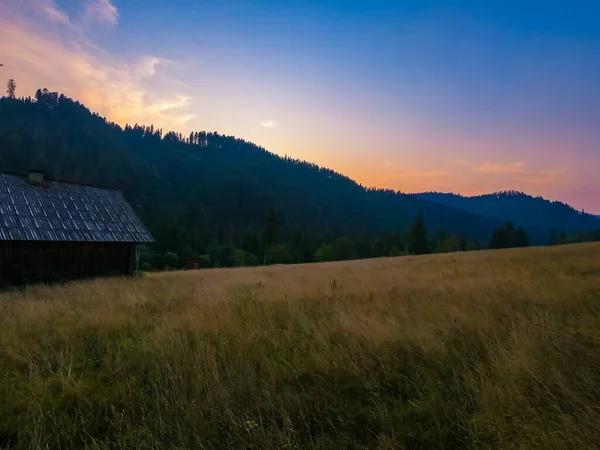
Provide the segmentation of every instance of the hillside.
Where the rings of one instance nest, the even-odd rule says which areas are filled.
[[[174,250],[181,257],[208,253],[215,265],[240,265],[232,261],[254,264],[262,260],[268,216],[275,222],[268,244],[277,249],[269,252],[269,262],[314,262],[317,250],[344,237],[352,243],[345,256],[360,258],[395,255],[411,250],[406,233],[415,218],[423,212],[430,235],[430,250],[443,236],[456,235],[462,249],[487,245],[494,229],[509,220],[524,228],[532,245],[546,244],[552,228],[570,233],[600,229],[600,220],[580,214],[567,205],[525,195],[509,193],[474,197],[432,193],[409,195],[389,190],[366,188],[338,173],[303,161],[280,157],[247,141],[213,132],[195,132],[186,137],[149,126],[134,125],[123,128],[98,116],[79,103],[57,93],[38,90],[35,99],[0,99],[0,171],[21,172],[32,166],[46,170],[51,178],[118,188],[135,207],[157,241],[154,250],[159,254]],[[163,267],[164,260],[148,259],[154,266]]]
[[[519,192],[508,191],[469,197],[454,194],[433,192],[414,194],[414,197],[459,209],[490,218],[497,218],[514,222],[519,224],[526,229],[537,229],[547,233],[552,229],[559,230],[564,230],[570,235],[579,232],[588,232],[600,230],[600,219],[590,214],[583,214],[570,206],[561,202],[547,200],[541,197],[535,197]]]
[[[79,448],[384,449],[587,449],[600,448],[600,308],[600,243],[562,246],[262,268],[159,273],[140,279],[99,280],[52,287],[42,286],[0,295],[0,448],[15,450],[35,448]]]
[[[493,229],[502,222],[391,191],[368,189],[338,173],[306,162],[279,157],[249,142],[215,133],[198,132],[185,137],[146,126],[119,127],[92,113],[79,103],[56,93],[38,90],[37,99],[16,100],[4,98],[0,100],[0,171],[22,171],[32,166],[44,169],[54,178],[119,188],[137,209],[157,241],[159,251],[174,251],[184,254],[209,252],[215,257],[239,247],[255,258],[262,254],[261,242],[269,209],[276,211],[277,229],[272,243],[286,245],[290,254],[278,262],[311,261],[318,247],[342,236],[350,236],[356,247],[356,257],[383,256],[406,247],[402,236],[417,215],[423,211],[430,233],[441,230],[486,243]]]

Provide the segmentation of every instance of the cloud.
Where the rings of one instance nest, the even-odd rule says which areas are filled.
[[[155,75],[157,70],[157,66],[169,63],[169,60],[163,58],[159,58],[154,56],[144,56],[139,62],[136,66],[136,74],[140,80]]]
[[[453,163],[457,166],[463,167],[470,166],[471,164],[471,163],[465,160],[457,160]]]
[[[265,120],[260,123],[260,124],[262,127],[269,128],[275,128],[279,126],[279,125],[276,121],[272,120]]]
[[[47,16],[51,21],[59,23],[68,24],[70,21],[68,15],[62,11],[61,12],[51,0],[43,7],[43,11],[47,14]]]
[[[411,173],[412,176],[416,178],[436,178],[445,176],[448,172],[444,170],[427,170],[425,171],[419,171]]]
[[[521,162],[518,162],[506,164],[495,162],[486,162],[471,169],[475,172],[487,174],[499,174],[503,175],[510,174],[518,174],[525,173],[525,163]]]
[[[106,51],[89,40],[83,26],[75,23],[50,0],[26,0],[21,3],[7,3],[0,0],[0,41],[2,45],[2,56],[7,75],[16,80],[18,85],[18,95],[32,95],[37,88],[46,88],[63,93],[80,101],[92,110],[122,125],[126,123],[153,124],[166,130],[171,129],[184,132],[183,126],[195,117],[189,109],[192,100],[187,91],[188,87],[172,76],[166,69],[176,66],[175,62],[152,55],[142,55],[134,61],[127,60]],[[110,12],[110,1],[93,2]]]
[[[429,182],[438,180],[448,175],[448,171],[440,169],[422,170],[394,169],[395,166],[390,166],[391,174],[385,178],[388,180],[394,180],[412,184],[416,182],[421,182],[425,180]]]
[[[506,184],[517,184],[531,186],[536,186],[545,185],[550,186],[555,185],[561,181],[564,171],[559,169],[553,169],[534,168],[527,166],[524,162],[504,163],[488,161],[480,164],[463,164],[464,167],[470,167],[471,171],[486,177],[502,178]]]
[[[94,19],[106,22],[112,25],[116,25],[118,18],[118,11],[116,7],[111,3],[111,0],[88,0],[85,4],[85,11],[84,16],[89,19]]]
[[[531,171],[527,172],[521,177],[517,177],[517,180],[523,181],[523,182],[538,186],[543,185],[551,186],[555,185],[560,182],[564,173],[562,170],[554,169],[547,169],[549,170]]]
[[[192,97],[181,95],[176,98],[172,99],[166,99],[166,100],[154,103],[148,106],[148,110],[154,112],[161,112],[183,107],[188,106]]]

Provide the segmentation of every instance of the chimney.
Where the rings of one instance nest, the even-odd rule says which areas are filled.
[[[30,169],[28,172],[28,180],[31,184],[39,186],[42,186],[44,183],[44,171],[36,169]]]

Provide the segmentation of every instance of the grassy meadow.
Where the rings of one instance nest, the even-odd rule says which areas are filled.
[[[107,449],[400,449],[404,448],[577,449],[600,448],[600,244],[579,245],[380,259],[327,264],[161,273],[137,279],[110,279],[0,293],[0,449],[47,449],[70,448]]]

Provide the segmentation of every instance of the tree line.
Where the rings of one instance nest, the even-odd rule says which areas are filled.
[[[233,266],[324,261],[478,249],[487,247],[493,231],[504,224],[504,220],[486,217],[417,198],[397,191],[364,187],[338,172],[301,160],[277,155],[242,139],[209,131],[193,132],[187,135],[140,124],[120,126],[88,110],[84,105],[57,92],[39,89],[32,98],[3,97],[0,101],[0,171],[22,172],[32,165],[45,170],[50,178],[120,189],[156,239],[156,243],[142,249],[140,264],[153,269],[180,267],[185,259],[198,256],[208,266],[229,267]],[[546,244],[548,233],[526,230],[529,243]]]
[[[234,267],[315,262],[328,262],[372,258],[461,252],[479,250],[483,248],[477,240],[469,240],[464,237],[439,231],[434,234],[430,234],[423,214],[419,214],[406,232],[396,232],[384,231],[374,238],[341,236],[320,245],[312,255],[303,251],[300,240],[286,242],[277,238],[278,225],[275,212],[272,208],[266,218],[263,237],[260,246],[262,257],[230,244],[224,245],[213,242],[207,249],[206,253],[197,253],[187,246],[180,254],[170,251],[162,255],[155,252],[148,246],[141,246],[140,269],[145,271],[183,268],[185,259],[191,258],[200,261],[200,268],[221,267]],[[508,220],[505,224],[495,229],[487,244],[488,249],[522,248],[530,245],[528,237],[524,230]],[[570,236],[563,230],[559,233],[553,230],[548,241],[548,245],[556,245],[600,241],[600,231],[589,233],[578,233]]]

